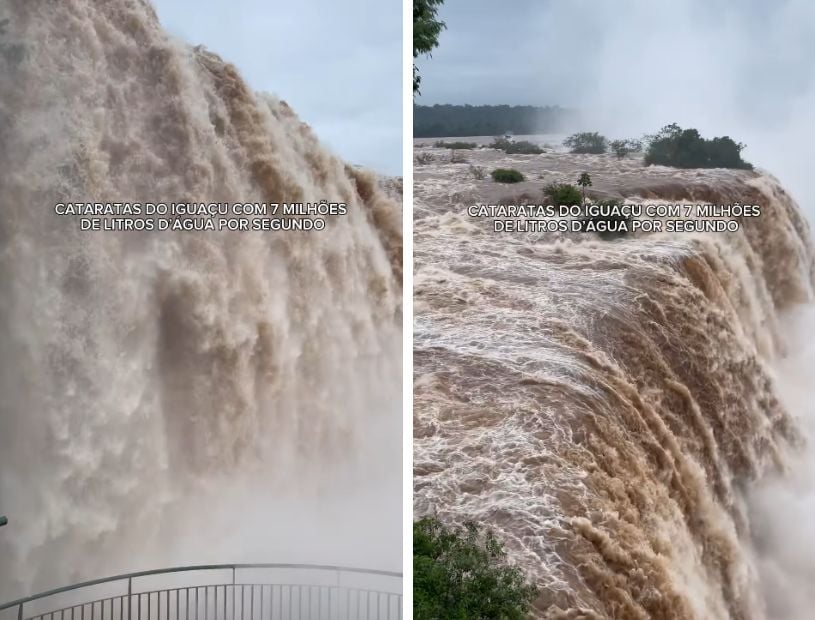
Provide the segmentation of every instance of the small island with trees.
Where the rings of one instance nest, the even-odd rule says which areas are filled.
[[[640,153],[643,149],[643,143],[647,145],[643,160],[644,165],[659,165],[678,168],[726,168],[752,170],[753,166],[742,159],[741,153],[745,146],[726,136],[709,139],[703,138],[697,129],[684,129],[674,122],[664,127],[655,134],[646,136],[641,140],[630,139],[609,141],[606,137],[596,132],[582,132],[574,134],[565,139],[563,143],[572,154],[605,154],[610,147],[618,158],[623,158],[632,153]]]

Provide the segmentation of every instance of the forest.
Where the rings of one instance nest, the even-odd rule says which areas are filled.
[[[437,105],[430,106],[414,105],[414,137],[418,138],[480,136],[496,136],[508,133],[520,135],[546,133],[558,133],[567,131],[576,124],[577,112],[556,106],[537,107],[533,106],[487,105],[478,106],[466,105]]]

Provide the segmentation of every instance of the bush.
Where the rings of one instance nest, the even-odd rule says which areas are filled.
[[[493,533],[470,523],[458,528],[446,526],[435,519],[425,518],[413,523],[414,617],[418,620],[470,620],[483,619],[524,620],[537,593],[536,588],[528,583],[520,569],[507,563],[505,551]]]
[[[486,169],[480,166],[470,165],[469,169],[474,178],[478,180],[484,180],[487,175]]]
[[[434,161],[434,157],[432,153],[423,152],[416,156],[416,163],[420,165],[425,165],[430,163]]]
[[[606,152],[608,144],[605,137],[596,132],[581,132],[568,137],[563,143],[573,154],[602,154]]]
[[[504,151],[514,143],[512,141],[503,137],[495,137],[492,144],[488,147],[490,148]]]
[[[526,180],[522,173],[514,169],[500,169],[500,168],[493,171],[491,174],[493,181],[503,183],[517,183]]]
[[[504,148],[505,153],[510,154],[542,154],[544,151],[537,145],[528,141],[520,141],[516,142],[510,142],[509,145]]]
[[[467,163],[466,157],[457,150],[451,150],[450,163]]]
[[[561,206],[582,205],[583,201],[581,190],[574,185],[566,183],[551,183],[544,187],[543,192],[547,200],[549,205],[556,206]]]
[[[661,165],[679,168],[718,168],[753,169],[752,165],[741,158],[741,151],[745,148],[744,144],[734,142],[729,136],[704,139],[696,129],[683,129],[675,123],[663,128],[658,134],[649,137],[650,141],[644,160],[646,165]]]
[[[639,153],[642,149],[642,142],[638,140],[630,139],[624,140],[615,140],[610,143],[611,148],[617,157],[621,159],[632,153]]]
[[[465,149],[469,150],[476,149],[478,145],[475,143],[471,143],[458,141],[454,142],[446,142],[441,140],[434,143],[434,147],[438,148],[457,149]]]
[[[491,148],[503,151],[508,154],[540,154],[544,152],[542,148],[535,144],[528,141],[520,141],[516,142],[502,137],[495,137],[489,148]]]

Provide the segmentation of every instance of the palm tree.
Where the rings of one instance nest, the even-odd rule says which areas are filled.
[[[582,187],[582,192],[583,202],[585,205],[586,197],[586,186],[592,186],[592,182],[590,176],[587,172],[583,172],[578,179],[577,184]]]

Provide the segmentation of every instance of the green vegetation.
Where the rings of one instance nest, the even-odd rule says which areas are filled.
[[[580,176],[577,181],[577,185],[581,187],[582,193],[582,203],[585,203],[585,192],[587,187],[592,185],[591,177],[587,172],[583,172]]]
[[[501,137],[495,137],[489,148],[491,148],[503,151],[508,154],[540,154],[544,152],[542,148],[535,144],[528,141],[514,141]]]
[[[440,148],[459,149],[469,149],[467,150],[475,149],[479,146],[475,143],[463,142],[464,141],[447,142],[440,140],[434,143],[434,147]]]
[[[443,0],[414,0],[413,5],[413,56],[415,60],[421,54],[430,54],[438,45],[438,39],[441,32],[447,25],[437,19],[438,8],[443,4]],[[413,94],[420,94],[420,86],[421,78],[415,63],[413,69]]]
[[[518,141],[516,142],[512,142],[503,150],[508,154],[540,154],[544,152],[542,148],[535,144],[528,141]]]
[[[629,153],[638,153],[642,151],[642,142],[634,139],[619,140],[615,140],[610,143],[610,147],[617,157],[621,159],[626,157]]]
[[[608,145],[607,138],[596,132],[583,132],[570,135],[563,143],[573,154],[602,154],[606,152]]]
[[[508,132],[516,135],[563,132],[574,123],[576,112],[558,107],[544,107],[499,105],[495,106],[447,105],[436,105],[430,106],[414,105],[414,138],[442,138],[476,136],[502,136]]]
[[[488,147],[494,149],[504,151],[512,145],[512,141],[506,138],[498,136],[494,138],[492,144]]]
[[[645,165],[661,165],[679,168],[720,168],[753,169],[752,165],[740,158],[745,145],[734,141],[728,136],[709,139],[702,138],[697,129],[683,129],[675,123],[664,127],[656,135],[648,137],[649,145],[644,159]]]
[[[535,587],[529,584],[519,569],[507,563],[505,550],[493,533],[470,523],[458,528],[446,526],[436,519],[426,518],[413,523],[414,615],[415,620],[524,620],[528,615],[530,606],[537,593]]]
[[[500,168],[493,171],[491,174],[493,181],[501,183],[516,183],[524,181],[526,179],[520,171],[513,169],[502,169]]]
[[[569,206],[582,204],[582,194],[580,189],[574,185],[566,183],[551,183],[544,187],[543,192],[547,200],[549,205],[556,206]]]

